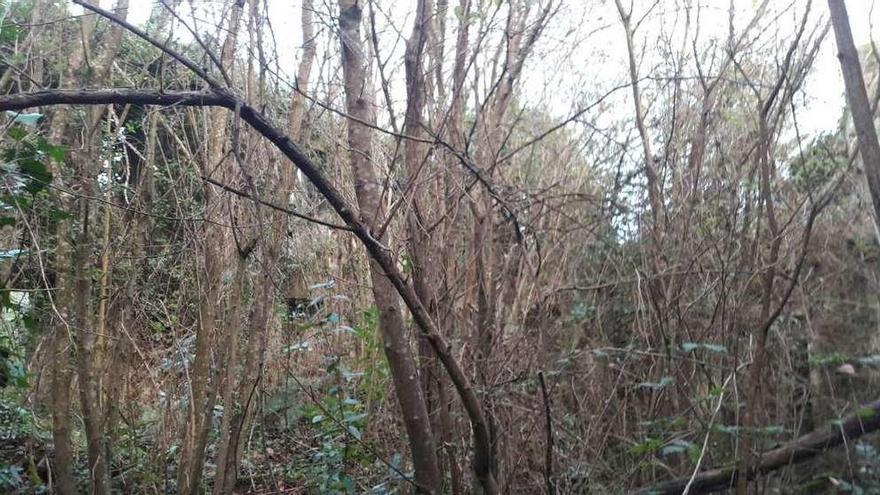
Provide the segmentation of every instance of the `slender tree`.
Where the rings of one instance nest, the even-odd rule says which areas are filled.
[[[425,403],[421,391],[418,372],[405,333],[405,329],[397,295],[381,266],[371,260],[370,272],[373,296],[379,312],[379,322],[385,353],[388,360],[408,437],[414,465],[416,483],[424,493],[435,493],[440,490],[441,482],[435,444]],[[366,53],[361,33],[362,7],[360,0],[339,0],[339,22],[347,113],[355,119],[348,122],[348,143],[351,150],[349,157],[354,179],[354,186],[362,220],[374,234],[384,220],[385,213],[380,195],[381,185],[372,161],[372,131],[367,125],[375,125],[375,114],[366,69]]]
[[[875,227],[878,238],[880,238],[880,144],[874,122],[858,52],[854,43],[846,6],[844,0],[829,0],[828,3],[838,51],[838,57],[845,86],[847,103],[856,133],[858,147],[861,157],[873,205]]]

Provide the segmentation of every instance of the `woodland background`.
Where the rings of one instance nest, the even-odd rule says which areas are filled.
[[[294,7],[267,0],[119,0],[101,7],[82,0],[2,0],[0,4],[0,165],[0,491],[27,493],[657,493],[880,493],[878,382],[880,361],[880,246],[874,218],[880,207],[880,149],[873,123],[880,94],[880,53],[872,35],[880,4],[848,1],[852,25],[868,23],[868,39],[844,51],[842,1],[558,0],[303,0]],[[837,86],[858,59],[863,79]],[[125,20],[136,9],[149,14],[146,22]]]

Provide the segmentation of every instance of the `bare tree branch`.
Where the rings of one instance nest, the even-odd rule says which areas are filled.
[[[488,426],[479,398],[464,370],[453,355],[451,346],[440,334],[435,323],[413,289],[404,279],[391,252],[376,239],[370,229],[340,192],[289,138],[256,109],[238,99],[227,91],[197,91],[161,92],[153,90],[125,89],[71,90],[59,89],[0,97],[0,110],[20,110],[33,107],[66,104],[132,104],[174,106],[218,106],[239,112],[241,118],[257,132],[267,139],[299,169],[325,198],[366,248],[370,256],[382,269],[409,309],[420,331],[436,353],[455,387],[470,421],[474,438],[483,443],[489,438]]]

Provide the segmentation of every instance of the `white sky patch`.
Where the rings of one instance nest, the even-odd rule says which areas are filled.
[[[556,118],[563,119],[580,106],[627,80],[627,56],[622,29],[613,0],[570,0],[563,3],[561,11],[551,22],[524,71],[520,95],[523,105],[541,109]],[[833,130],[837,125],[845,105],[843,84],[836,57],[833,32],[829,32],[805,86],[799,109],[798,122],[802,133],[813,134]],[[679,0],[662,0],[654,7],[654,0],[634,0],[634,14],[637,19],[651,9],[636,34],[640,76],[650,75],[662,63],[660,45],[666,39],[671,48],[681,39],[686,20]],[[402,81],[403,37],[409,34],[416,0],[376,0],[376,15],[383,58],[389,58],[385,73],[392,84],[391,90],[396,112],[401,112],[405,96]],[[284,79],[292,83],[301,44],[300,13],[301,1],[269,0],[269,18],[272,29],[264,49],[278,56],[273,65],[280,70]],[[698,32],[692,7],[690,33],[700,44],[727,38],[730,2],[723,0],[701,0]],[[875,41],[880,42],[880,0],[846,0],[856,45],[861,47],[869,43],[873,28]],[[808,0],[772,1],[770,9],[791,10],[792,14],[779,16],[778,26],[793,30]],[[215,18],[217,12],[230,2],[218,0],[196,0],[195,7],[206,16],[198,21],[200,30],[212,34],[219,32],[207,17]],[[602,119],[609,123],[632,112],[628,91],[619,91]],[[335,2],[315,2],[317,31],[335,29]],[[753,0],[733,0],[736,29],[743,30],[760,2]],[[152,0],[130,0],[129,20],[138,25],[145,25],[151,10],[159,4]],[[811,17],[827,19],[827,3],[823,0],[813,0]],[[185,19],[192,20],[188,0],[184,0],[178,11]],[[176,26],[176,35],[185,42],[189,37],[182,26]],[[110,8],[116,0],[100,0],[101,7]],[[456,20],[450,12],[447,27],[456,26]],[[448,34],[447,43],[454,43],[454,34]],[[71,5],[71,11],[82,12],[79,6]],[[450,11],[457,2],[450,0]],[[376,101],[384,103],[380,93]],[[386,120],[380,111],[380,121]]]

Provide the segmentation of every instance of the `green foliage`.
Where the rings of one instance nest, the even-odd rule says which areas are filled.
[[[63,147],[50,144],[42,137],[29,132],[24,126],[18,125],[10,128],[6,134],[11,140],[8,146],[0,151],[1,166],[6,179],[7,190],[13,191],[6,196],[19,196],[24,192],[34,195],[46,189],[50,183],[52,178],[47,165],[48,160],[59,162],[63,160],[66,152]],[[10,204],[8,199],[2,199],[4,203]]]
[[[689,460],[695,465],[701,452],[700,446],[684,439],[675,439],[660,448],[659,452],[662,457],[667,457],[677,455],[686,454]]]
[[[12,387],[23,389],[28,387],[28,378],[24,359],[25,347],[36,327],[36,323],[31,313],[32,309],[29,298],[25,294],[2,289],[0,300],[0,387]]]
[[[362,388],[367,399],[374,401],[382,401],[385,397],[385,384],[390,377],[390,369],[383,351],[381,338],[378,332],[378,310],[374,305],[362,311],[361,320],[355,329],[355,334],[362,344],[364,348],[363,356],[358,364],[366,370]]]
[[[0,490],[7,490],[10,492],[21,490],[24,486],[24,482],[21,475],[23,469],[19,466],[12,466],[0,465]]]
[[[823,135],[814,140],[812,144],[800,155],[795,158],[790,167],[791,178],[796,187],[801,191],[811,191],[816,190],[828,182],[838,170],[842,169],[846,164],[845,154],[834,151],[840,140],[836,135]]]
[[[12,394],[5,392],[0,398],[0,439],[3,443],[16,441],[33,435],[35,432],[30,413],[23,407],[17,403],[17,398]]]
[[[872,354],[874,355],[865,356],[857,358],[856,361],[860,364],[866,366],[876,366],[874,367],[880,366],[880,355],[876,354]]]
[[[9,111],[6,111],[7,116],[15,123],[20,124],[27,127],[32,127],[36,126],[39,121],[44,115],[37,113],[25,113]]]
[[[311,450],[308,464],[297,466],[292,476],[321,493],[354,493],[354,481],[349,471],[349,464],[367,464],[370,458],[359,442],[368,417],[361,402],[347,393],[344,386],[338,385],[330,388],[327,394],[322,396],[318,403],[306,403],[299,408],[298,413],[307,426],[316,444]],[[342,378],[345,374],[340,370],[337,375]]]
[[[305,402],[296,409],[296,414],[314,441],[307,459],[302,459],[290,469],[289,475],[296,481],[319,493],[356,493],[354,475],[358,469],[370,469],[375,457],[365,443],[363,433],[369,421],[369,413],[363,400],[374,400],[380,389],[384,390],[384,379],[387,375],[387,365],[382,354],[371,352],[382,349],[375,334],[379,313],[373,307],[363,313],[361,322],[354,329],[340,324],[341,317],[333,312],[319,324],[337,332],[341,328],[362,340],[367,351],[365,356],[371,356],[382,364],[359,359],[354,364],[372,370],[368,373],[349,368],[340,356],[325,356],[325,381],[327,385],[322,394],[311,394],[312,401]]]
[[[595,317],[596,311],[595,305],[589,303],[585,301],[578,301],[572,305],[569,316],[569,320],[574,323],[579,323]]]
[[[880,495],[880,454],[874,446],[865,441],[859,441],[853,448],[855,460],[858,466],[856,473],[856,479],[847,481],[846,480],[830,477],[830,481],[834,485],[843,493],[851,493],[855,495]]]
[[[27,444],[36,439],[36,443],[47,442],[51,438],[49,433],[39,429],[34,421],[34,417],[31,412],[20,405],[21,399],[19,391],[10,387],[0,392],[0,443],[3,447],[0,459],[0,493],[42,493],[45,489],[33,462],[33,454],[27,452]]]
[[[52,180],[52,175],[49,170],[49,161],[63,162],[66,152],[65,148],[51,144],[32,129],[22,125],[14,124],[6,132],[6,139],[0,153],[0,206],[0,227],[17,225],[19,215],[37,212],[51,220],[60,220],[68,217],[65,213],[54,206],[38,203],[39,198],[44,197]],[[29,114],[30,118],[39,118],[40,114]],[[16,119],[22,118],[21,114],[16,114]]]
[[[769,437],[782,435],[786,433],[786,431],[783,427],[776,425],[772,425],[763,427],[747,428],[738,425],[712,424],[712,430],[719,433],[727,434],[736,436],[742,434],[746,434],[758,437]]]
[[[811,356],[809,360],[809,364],[816,366],[838,366],[846,363],[850,361],[850,357],[838,352],[834,352],[834,353],[822,355]]]
[[[8,44],[12,44],[20,37],[22,33],[20,28],[14,25],[8,24],[0,25],[0,43]]]
[[[24,33],[22,25],[28,18],[35,2],[31,1],[0,1],[0,32],[0,46],[13,47],[23,37]]]
[[[856,416],[864,420],[869,420],[875,416],[877,412],[872,408],[866,407],[860,409],[856,411]]]
[[[639,461],[640,469],[646,469],[655,463],[660,464],[664,463],[668,458],[681,457],[686,458],[691,465],[696,465],[701,454],[701,446],[685,439],[681,438],[675,438],[667,441],[655,436],[648,436],[630,447],[628,453],[643,460]]]
[[[663,444],[662,440],[649,436],[638,442],[629,449],[630,453],[637,455],[642,455],[652,453],[660,449]]]

